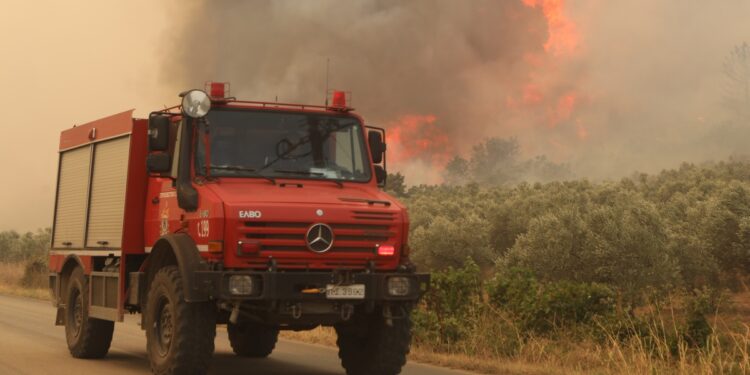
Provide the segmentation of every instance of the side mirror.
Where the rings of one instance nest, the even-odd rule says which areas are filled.
[[[368,141],[370,149],[372,161],[375,165],[383,162],[383,157],[386,150],[386,145],[383,141],[383,134],[379,131],[369,131],[368,134]]]
[[[148,155],[146,160],[147,168],[148,172],[153,173],[163,173],[171,171],[171,162],[169,154],[165,153],[152,153]]]
[[[383,187],[385,187],[387,177],[387,173],[385,169],[381,166],[377,165],[373,168],[375,168],[375,175],[378,186]]]
[[[149,117],[148,140],[148,147],[149,151],[167,151],[169,147],[169,140],[170,120],[169,116],[157,114],[153,114]]]

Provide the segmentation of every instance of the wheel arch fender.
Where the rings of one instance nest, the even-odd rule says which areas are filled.
[[[56,271],[57,279],[53,288],[51,291],[53,306],[57,308],[57,312],[55,320],[55,325],[59,326],[65,324],[64,315],[64,306],[66,305],[67,291],[71,275],[75,269],[80,268],[86,273],[87,271],[87,265],[77,254],[70,254],[65,257],[59,270],[60,271]],[[88,263],[89,269],[90,271],[90,263]]]
[[[65,259],[59,273],[59,285],[57,286],[59,289],[55,291],[55,306],[59,306],[60,302],[63,301],[66,295],[71,274],[75,269],[80,267],[86,273],[87,270],[86,265],[78,255],[74,254],[70,254]]]
[[[209,270],[209,265],[201,256],[197,246],[191,237],[186,234],[179,233],[164,235],[155,243],[149,256],[144,264],[144,271],[146,274],[146,291],[150,285],[155,275],[163,266],[176,265],[179,269],[183,285],[186,302],[201,302],[209,300],[209,292],[204,288],[200,288],[195,277],[195,271],[204,271]],[[142,305],[145,298],[141,298]]]

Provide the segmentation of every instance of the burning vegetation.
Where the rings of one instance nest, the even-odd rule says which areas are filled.
[[[437,117],[433,115],[404,115],[394,121],[389,122],[386,127],[390,130],[387,134],[387,142],[390,146],[389,155],[395,163],[406,162],[417,159],[435,167],[444,168],[446,164],[453,154],[454,150],[450,137],[441,129],[437,125]]]

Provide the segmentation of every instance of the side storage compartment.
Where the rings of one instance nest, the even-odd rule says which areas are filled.
[[[53,249],[88,250],[102,250],[102,255],[108,255],[104,250],[120,249],[122,245],[130,144],[130,135],[126,135],[89,144],[61,152],[55,214],[53,230]]]
[[[63,249],[70,248],[82,248],[84,244],[90,171],[92,146],[88,145],[61,153],[60,160],[54,227],[53,248]]]
[[[107,248],[120,248],[122,243],[122,235],[126,193],[130,137],[119,138],[95,144],[91,183],[90,203],[86,236],[86,248],[102,247]]]

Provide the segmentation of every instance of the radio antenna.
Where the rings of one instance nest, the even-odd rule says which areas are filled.
[[[326,80],[325,99],[325,106],[328,107],[328,102],[329,82],[329,70],[330,58],[327,58],[326,63]]]

